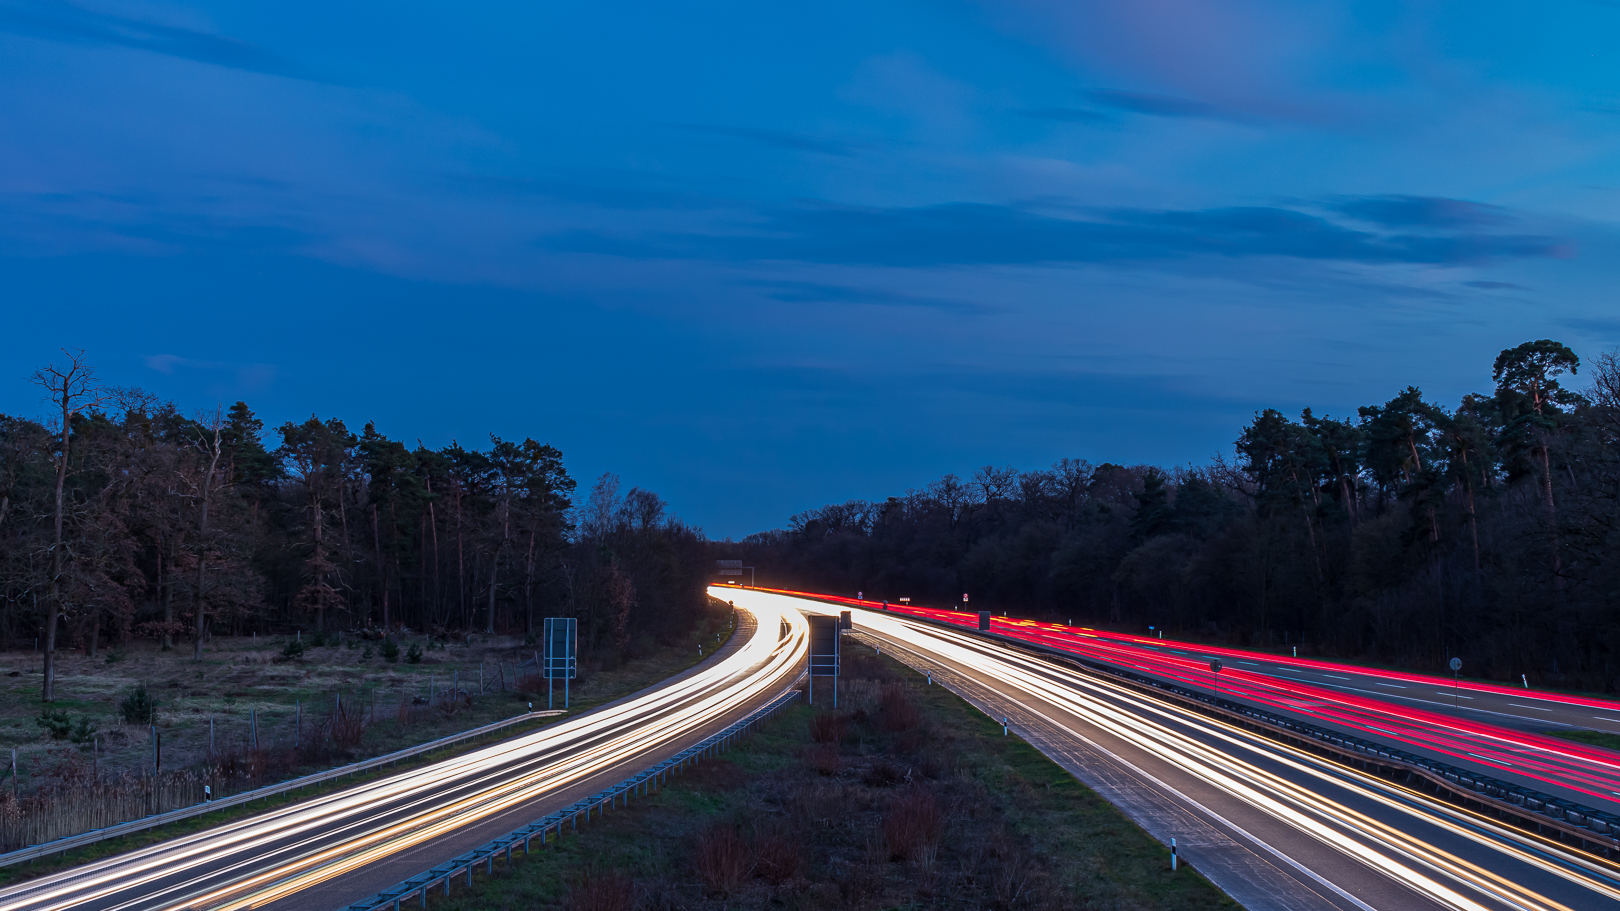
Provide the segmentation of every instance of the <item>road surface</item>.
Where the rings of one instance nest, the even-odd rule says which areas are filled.
[[[1186,859],[1251,911],[1323,909],[1397,911],[1428,909],[1580,909],[1610,907],[1620,900],[1620,876],[1604,863],[1393,783],[1350,769],[1118,685],[1105,677],[1048,661],[965,632],[956,632],[879,611],[853,610],[855,632],[955,690],[1051,756],[1163,841],[1176,838]],[[836,612],[841,606],[753,592],[725,594],[741,607],[793,602],[808,612]]]
[[[277,810],[0,890],[0,907],[10,911],[152,911],[156,909],[335,908],[356,901],[570,803],[582,792],[597,791],[677,752],[774,697],[800,672],[806,652],[807,625],[797,611],[769,606],[739,606],[755,620],[739,629],[728,652],[652,690],[510,741]]]

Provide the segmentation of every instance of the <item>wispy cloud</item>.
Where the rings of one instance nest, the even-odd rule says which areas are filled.
[[[790,132],[758,128],[693,124],[674,124],[677,129],[747,140],[787,151],[809,152],[843,157],[852,156],[866,149],[865,145]]]
[[[1042,107],[1038,108],[1021,109],[1017,113],[1030,118],[1063,122],[1097,124],[1110,124],[1117,121],[1111,116],[1083,108],[1067,107]]]
[[[1006,205],[954,203],[914,208],[807,206],[758,213],[759,233],[615,236],[584,231],[555,235],[545,242],[552,249],[633,257],[785,261],[913,267],[998,264],[1133,263],[1204,255],[1233,258],[1266,256],[1368,264],[1465,265],[1526,258],[1571,256],[1572,242],[1558,237],[1452,229],[1468,222],[1431,214],[1426,225],[1442,229],[1420,233],[1366,230],[1303,210],[1278,207],[1233,207],[1197,210],[1155,210],[1119,208],[1089,212],[1083,217],[1061,217]]]
[[[970,301],[914,294],[869,287],[853,287],[800,281],[760,281],[751,283],[766,290],[770,298],[791,303],[823,303],[868,305],[888,307],[912,307],[966,315],[981,315],[996,312],[997,308]]]
[[[273,364],[250,363],[238,363],[193,359],[166,353],[146,356],[144,360],[149,369],[167,376],[172,376],[183,371],[196,371],[218,374],[222,373],[229,374],[243,391],[257,391],[265,388],[276,378],[277,368]]]
[[[1442,197],[1425,197],[1405,195],[1388,195],[1345,198],[1329,202],[1329,209],[1351,218],[1387,227],[1455,228],[1501,224],[1509,220],[1508,210],[1498,206]]]
[[[1208,103],[1192,99],[1147,93],[1111,90],[1094,90],[1086,93],[1090,100],[1101,106],[1127,112],[1161,117],[1230,119],[1232,115]]]
[[[261,48],[240,40],[196,30],[99,12],[69,3],[40,0],[12,0],[0,3],[0,29],[17,34],[69,43],[110,45],[136,49],[218,66],[254,72],[306,78],[287,61]]]

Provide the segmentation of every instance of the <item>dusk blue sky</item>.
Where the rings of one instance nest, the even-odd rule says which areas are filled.
[[[82,3],[0,0],[0,411],[40,416],[44,408],[25,376],[64,347],[84,348],[106,382],[145,387],[191,410],[245,398],[270,425],[318,414],[432,446],[530,436],[559,446],[582,488],[604,470],[657,492],[712,536],[745,536],[824,502],[880,497],[988,463],[1038,468],[1064,456],[1173,466],[1225,452],[1257,408],[1348,415],[1413,383],[1444,404],[1490,387],[1490,362],[1503,347],[1551,336],[1587,357],[1620,343],[1616,215],[1620,190],[1620,3],[1585,0],[1365,3],[1241,0],[864,3]]]

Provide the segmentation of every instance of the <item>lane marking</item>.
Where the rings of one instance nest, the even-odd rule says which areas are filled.
[[[1526,705],[1513,703],[1509,703],[1508,705],[1515,707],[1539,711],[1548,712],[1554,711],[1554,709],[1550,708]]]
[[[1457,693],[1442,691],[1436,691],[1437,695],[1446,696],[1450,695],[1455,698],[1466,699],[1472,699],[1475,697],[1463,696]]]

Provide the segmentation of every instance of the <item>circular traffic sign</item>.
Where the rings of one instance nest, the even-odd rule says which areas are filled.
[[[1449,666],[1454,672],[1459,671],[1462,665],[1461,659],[1457,657],[1453,657],[1449,662]]]

